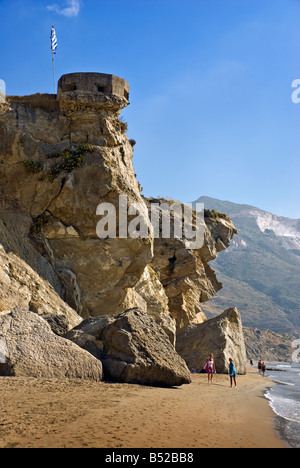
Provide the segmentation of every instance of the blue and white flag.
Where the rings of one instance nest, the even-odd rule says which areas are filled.
[[[51,29],[51,45],[52,53],[55,54],[56,54],[57,46],[57,38],[55,29],[54,28],[52,24]]]

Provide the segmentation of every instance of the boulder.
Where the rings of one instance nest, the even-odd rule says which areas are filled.
[[[31,310],[46,320],[47,320],[53,332],[61,336],[79,324],[83,320],[68,304],[64,302],[54,288],[16,254],[10,251],[6,252],[0,241],[0,311],[11,310],[15,307],[19,307]]]
[[[190,373],[183,359],[178,355],[167,334],[148,314],[137,308],[133,308],[115,317],[101,317],[84,320],[77,328],[65,335],[84,347],[101,358],[106,378],[121,382],[157,386],[177,386],[190,383]]]
[[[104,328],[110,324],[114,321],[114,317],[106,315],[106,316],[92,317],[85,319],[76,327],[68,332],[64,337],[76,343],[79,346],[87,351],[95,357],[100,360],[103,358],[103,354],[104,346],[101,340],[101,334]]]
[[[0,313],[0,375],[13,376],[59,378],[72,378],[89,379],[97,381],[102,380],[102,366],[101,362],[80,347],[68,340],[58,336],[53,333],[48,323],[41,317],[27,309],[16,308],[11,311]]]
[[[233,359],[236,369],[239,374],[246,374],[246,366],[247,364],[246,351],[241,317],[239,311],[235,308],[229,308],[217,317],[200,324],[189,324],[179,331],[177,335],[177,343],[176,348],[178,352],[186,362],[189,368],[193,368],[200,372],[202,371],[207,358],[210,354],[214,354],[217,373],[228,373],[229,363],[229,358]]]
[[[134,288],[129,288],[123,305],[125,310],[136,307],[146,312],[160,325],[170,338],[171,343],[175,346],[176,338],[176,322],[170,314],[168,305],[169,301],[164,288],[159,279],[159,275],[148,265],[145,269],[139,281]]]

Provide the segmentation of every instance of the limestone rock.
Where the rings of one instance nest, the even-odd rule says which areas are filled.
[[[162,328],[166,332],[170,339],[171,343],[175,346],[176,338],[176,321],[172,317],[169,311],[169,305],[168,307],[169,300],[163,287],[159,279],[159,275],[148,265],[145,269],[140,279],[134,288],[128,290],[127,295],[123,304],[125,310],[137,307],[148,313]]]
[[[69,306],[63,301],[51,285],[37,274],[27,263],[12,252],[7,253],[0,243],[0,312],[6,310],[10,310],[16,306],[28,309],[46,319],[54,332],[59,335],[62,335],[79,324],[83,319]]]
[[[104,202],[115,206],[117,222],[120,217],[120,196],[127,196],[128,206],[140,206],[139,216],[145,224],[149,224],[150,201],[142,198],[132,162],[133,146],[126,136],[126,125],[120,117],[121,110],[129,104],[129,86],[126,81],[112,75],[76,73],[61,77],[58,88],[58,95],[38,94],[27,96],[8,96],[5,103],[0,105],[0,242],[3,247],[3,263],[0,267],[0,285],[4,287],[0,295],[0,310],[12,309],[15,305],[29,308],[46,319],[55,332],[62,335],[78,325],[82,317],[115,316],[127,308],[138,307],[149,314],[175,345],[175,331],[192,321],[203,322],[206,318],[200,304],[210,299],[221,287],[208,263],[229,244],[236,230],[230,220],[205,220],[204,246],[193,252],[183,241],[176,239],[156,239],[154,243],[151,233],[130,238],[99,238],[96,230],[99,219],[96,208]],[[91,338],[77,330],[74,334],[90,346],[99,346]]]
[[[34,377],[60,378],[62,377],[73,378],[90,379],[98,381],[102,379],[102,366],[100,361],[70,341],[56,335],[52,332],[50,327],[47,322],[36,314],[25,309],[20,308],[16,308],[9,312],[0,312],[0,342],[1,346],[0,359],[0,375]]]
[[[230,220],[220,219],[205,219],[204,228],[204,242],[201,248],[193,250],[187,248],[184,240],[174,238],[172,227],[173,218],[171,215],[171,237],[167,239],[159,238],[154,240],[154,257],[150,265],[153,270],[157,273],[169,300],[169,311],[171,315],[176,321],[177,330],[181,328],[185,325],[193,321],[202,322],[206,320],[206,316],[201,309],[201,303],[208,301],[211,298],[222,288],[222,284],[218,281],[214,272],[208,263],[217,257],[218,253],[230,246],[230,242],[237,231],[233,224]],[[160,199],[158,200],[150,199],[146,201],[150,212],[152,202],[164,203],[166,200]],[[171,207],[174,202],[167,200]]]
[[[73,339],[79,344],[83,342],[86,349],[93,353],[94,345],[98,346],[97,356],[101,356],[105,377],[122,382],[159,386],[177,386],[190,383],[190,373],[184,361],[178,354],[170,342],[169,338],[159,325],[146,313],[135,307],[114,318],[110,317],[88,318],[66,336]],[[81,331],[82,333],[76,336],[76,331]],[[96,341],[90,337],[96,337]]]
[[[190,324],[181,329],[177,335],[177,342],[176,349],[186,362],[189,368],[193,368],[200,372],[203,368],[209,355],[214,354],[217,372],[220,373],[228,373],[229,363],[229,358],[233,358],[238,374],[245,374],[247,362],[245,345],[241,319],[240,314],[236,308],[229,308],[217,317],[200,324]]]
[[[101,360],[103,357],[104,344],[101,340],[101,334],[104,328],[106,327],[114,321],[114,317],[110,316],[100,316],[98,317],[92,317],[85,319],[76,327],[68,332],[65,337],[73,342],[90,353],[98,359]]]
[[[119,117],[122,109],[128,105],[129,87],[126,81],[111,75],[97,74],[73,74],[64,76],[60,81],[58,95],[9,96],[5,104],[0,104],[0,199],[6,214],[9,210],[19,217],[24,232],[13,234],[22,241],[29,238],[40,255],[48,261],[47,267],[51,274],[50,284],[57,289],[65,301],[84,317],[121,313],[128,288],[134,288],[153,256],[153,243],[151,238],[121,239],[99,239],[96,232],[98,222],[97,207],[101,202],[112,203],[118,212],[119,195],[127,195],[129,205],[136,203],[144,207],[142,215],[148,223],[148,214],[132,164],[133,150],[125,132],[126,126]],[[83,145],[88,149],[79,161],[73,158],[67,169],[64,165],[65,157],[70,161],[70,155]],[[34,270],[37,262],[41,266],[41,259],[36,257],[30,265]],[[26,253],[21,257],[27,261]]]

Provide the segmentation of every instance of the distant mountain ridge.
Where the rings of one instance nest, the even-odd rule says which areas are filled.
[[[219,258],[210,264],[223,284],[223,289],[212,299],[202,307],[205,313],[209,316],[219,313],[229,306],[236,306],[240,310],[244,325],[264,329],[270,329],[277,333],[292,333],[296,335],[300,334],[300,220],[280,217],[250,205],[244,205],[202,196],[193,203],[204,203],[205,209],[218,211],[227,214],[233,221],[238,230],[238,234],[234,238],[229,249],[219,255]]]

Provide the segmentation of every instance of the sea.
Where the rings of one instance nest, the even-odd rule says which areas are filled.
[[[266,391],[265,396],[269,401],[271,407],[275,413],[275,426],[279,436],[290,448],[300,448],[300,363],[267,363],[267,369],[266,376],[274,381],[275,385],[270,388]]]

